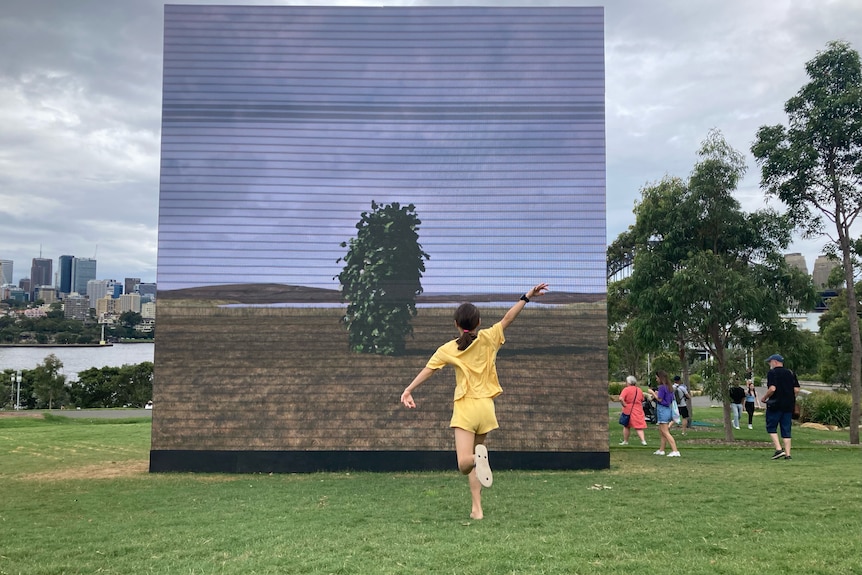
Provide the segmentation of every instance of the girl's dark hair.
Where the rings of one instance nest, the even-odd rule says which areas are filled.
[[[673,388],[668,376],[667,372],[663,370],[656,371],[656,376],[658,377],[660,384],[665,386],[668,391],[673,392]]]
[[[474,305],[470,303],[463,303],[455,310],[454,317],[456,324],[462,332],[460,336],[457,340],[458,348],[462,352],[478,337],[474,331],[478,327],[480,320],[480,313],[478,308]]]

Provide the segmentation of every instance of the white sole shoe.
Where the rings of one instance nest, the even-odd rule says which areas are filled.
[[[484,445],[480,444],[475,446],[474,460],[475,464],[475,471],[480,484],[485,487],[490,487],[493,482],[493,475],[489,463],[487,448]]]
[[[665,455],[665,451],[658,450],[654,452],[654,455],[661,455],[661,456]]]
[[[680,452],[676,451],[673,451],[666,456],[669,457],[681,457]]]

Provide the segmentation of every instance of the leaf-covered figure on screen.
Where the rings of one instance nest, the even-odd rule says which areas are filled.
[[[416,214],[414,204],[403,206],[396,202],[386,205],[371,201],[371,211],[362,213],[360,220],[356,225],[356,237],[341,243],[341,247],[348,248],[347,254],[337,261],[346,263],[343,269],[337,277],[341,285],[342,299],[349,303],[343,320],[348,330],[350,347],[354,352],[394,355],[404,352],[406,337],[412,333],[411,319],[416,316],[416,296],[422,293],[421,279],[425,268],[424,262],[431,257],[421,249],[418,232],[421,222]]]

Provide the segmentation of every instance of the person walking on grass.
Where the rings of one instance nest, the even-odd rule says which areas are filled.
[[[504,332],[531,299],[545,294],[548,289],[548,283],[539,283],[523,295],[506,313],[503,318],[488,329],[478,330],[481,322],[479,309],[471,303],[461,304],[454,313],[455,326],[460,334],[458,338],[440,346],[424,367],[402,393],[400,402],[409,409],[417,407],[411,392],[427,380],[438,370],[448,364],[454,367],[456,381],[453,409],[450,427],[454,428],[456,454],[459,471],[468,476],[472,502],[470,518],[482,520],[481,489],[492,485],[493,479],[489,463],[487,450],[484,444],[487,434],[498,427],[493,398],[502,393],[496,369],[496,357],[499,349],[505,341]]]
[[[761,402],[766,406],[765,420],[767,433],[769,434],[775,449],[772,459],[780,459],[791,460],[791,429],[793,412],[800,386],[796,374],[783,366],[784,360],[781,355],[773,354],[766,360],[771,368],[767,375],[767,390],[761,398]],[[783,443],[783,447],[779,441],[777,433],[779,426]]]
[[[691,415],[690,411],[691,405],[691,396],[687,386],[682,381],[680,376],[675,376],[673,386],[680,414],[682,426],[682,435],[686,435],[687,430],[691,428]]]
[[[738,385],[738,384],[735,380],[729,388],[729,396],[731,400],[731,404],[732,424],[734,429],[740,429],[740,420],[746,393],[744,389]]]
[[[745,409],[748,415],[748,429],[753,429],[753,416],[755,412],[755,409],[760,407],[755,387],[753,381],[748,381],[747,386],[745,400]]]
[[[656,379],[658,383],[657,391],[652,395],[656,401],[657,419],[660,435],[660,448],[653,454],[658,455],[665,455],[665,446],[669,445],[672,451],[666,455],[669,457],[680,457],[676,443],[669,430],[669,425],[672,419],[672,404],[674,400],[674,391],[667,372],[663,370],[656,371]]]
[[[619,399],[622,406],[622,412],[630,415],[628,424],[623,427],[623,439],[619,445],[628,445],[631,429],[635,429],[642,445],[647,445],[645,438],[644,431],[647,427],[643,405],[644,396],[642,391],[637,386],[637,381],[635,376],[629,375],[626,379],[627,385],[620,394]]]

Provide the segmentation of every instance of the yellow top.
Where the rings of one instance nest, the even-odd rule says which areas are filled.
[[[494,398],[502,393],[496,369],[496,357],[499,349],[505,341],[503,329],[501,323],[496,323],[491,328],[479,330],[476,338],[466,350],[458,351],[457,340],[453,340],[439,347],[425,366],[430,369],[437,370],[447,365],[453,365],[456,375],[455,400],[465,397],[474,398]]]

